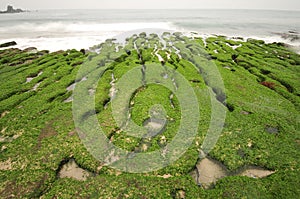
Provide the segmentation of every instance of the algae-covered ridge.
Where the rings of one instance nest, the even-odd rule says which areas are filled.
[[[300,56],[281,43],[268,43],[258,40],[250,39],[246,41],[217,36],[204,39],[196,36],[190,37],[180,33],[165,33],[161,35],[143,33],[127,38],[125,43],[121,45],[115,40],[108,40],[86,52],[74,50],[52,52],[29,49],[23,50],[12,48],[0,51],[0,188],[0,197],[5,198],[203,198],[293,198],[300,195],[300,80]],[[123,170],[112,167],[104,163],[117,161],[118,156],[108,156],[104,160],[94,157],[83,143],[81,132],[73,118],[77,89],[81,85],[88,85],[84,95],[94,96],[94,106],[81,112],[77,119],[83,123],[92,117],[96,118],[107,140],[112,144],[133,154],[140,154],[157,151],[171,143],[180,127],[182,114],[180,98],[175,91],[180,90],[182,85],[176,76],[177,72],[184,77],[195,94],[199,114],[198,127],[190,145],[182,156],[159,169],[147,172],[131,173],[129,168]],[[129,134],[129,130],[116,121],[112,104],[119,93],[118,87],[124,75],[139,67],[139,75],[132,79],[131,83],[139,83],[140,87],[133,92],[128,104],[127,116],[139,127],[147,129],[140,137]],[[227,175],[207,186],[202,186],[197,180],[203,173],[199,165],[204,156],[208,156],[210,160],[218,161]],[[215,146],[210,151],[202,145],[209,133],[214,133],[210,126],[213,112],[211,104],[216,104],[226,115],[222,124],[219,138]],[[173,90],[158,83],[151,82],[147,76],[152,66],[159,66],[167,72],[156,74],[163,79],[170,79]],[[256,178],[240,175],[245,169],[254,167],[270,171],[268,177]],[[71,165],[84,174],[84,178],[72,177],[66,165]],[[98,77],[96,84],[90,81],[96,76]],[[150,158],[144,165],[153,163]],[[82,67],[86,67],[86,73],[82,72]],[[68,170],[67,176],[61,172]]]

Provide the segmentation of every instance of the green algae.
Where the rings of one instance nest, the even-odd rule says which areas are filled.
[[[0,50],[0,114],[0,135],[6,137],[21,136],[9,142],[0,142],[0,163],[11,158],[12,170],[0,170],[1,181],[0,196],[8,197],[13,194],[17,197],[30,198],[34,197],[51,198],[56,197],[71,198],[78,197],[113,198],[122,197],[133,198],[137,197],[152,198],[179,198],[184,194],[186,198],[200,198],[231,197],[229,198],[254,197],[272,198],[291,197],[299,195],[299,146],[300,134],[299,113],[300,109],[299,88],[300,60],[299,56],[280,44],[266,44],[262,41],[250,40],[246,42],[230,40],[224,37],[209,37],[204,43],[202,38],[189,38],[178,33],[164,33],[162,39],[173,43],[164,46],[157,35],[142,34],[128,38],[124,48],[110,40],[93,48],[100,49],[100,55],[90,52],[85,55],[75,50],[30,54],[17,49]],[[181,158],[162,169],[145,174],[126,174],[105,166],[88,152],[77,135],[72,116],[72,102],[63,102],[71,97],[73,91],[66,89],[71,85],[81,81],[85,76],[89,82],[89,73],[76,76],[81,64],[90,59],[90,73],[96,72],[100,68],[102,72],[95,93],[95,109],[98,120],[105,134],[115,145],[130,151],[147,152],[156,150],[170,142],[178,128],[180,116],[180,106],[176,97],[170,101],[171,91],[159,85],[148,85],[140,88],[132,99],[131,109],[132,119],[141,126],[150,117],[149,110],[154,104],[161,104],[165,108],[168,122],[162,133],[150,139],[141,139],[128,135],[119,128],[112,115],[110,92],[112,77],[117,81],[127,72],[137,66],[160,63],[155,51],[164,59],[163,65],[182,74],[190,83],[198,98],[200,115],[199,130],[193,143]],[[217,182],[213,190],[204,190],[196,185],[189,174],[194,168],[199,158],[202,143],[207,133],[211,112],[209,90],[212,90],[219,101],[228,111],[222,133],[216,145],[209,155],[223,163],[228,169],[232,171],[247,165],[255,165],[275,170],[275,174],[263,179],[252,179],[245,177],[227,177]],[[98,175],[83,182],[72,179],[58,179],[56,176],[61,162],[75,158],[79,166]],[[209,70],[212,63],[216,65],[224,81],[225,89],[224,93],[214,73]],[[272,88],[265,86],[262,82],[274,83]],[[268,127],[276,129],[276,133],[267,132]],[[26,83],[27,77],[36,77],[30,82]],[[180,51],[178,56],[173,46]],[[36,90],[31,89],[39,83]],[[163,178],[164,174],[172,177]],[[88,109],[86,117],[90,117]],[[130,50],[130,56],[125,50]]]

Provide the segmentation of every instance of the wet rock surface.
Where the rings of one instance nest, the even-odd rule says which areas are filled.
[[[17,45],[18,44],[14,41],[10,41],[12,42],[8,42],[1,44],[0,43],[0,48],[3,48]]]
[[[275,34],[280,36],[282,38],[288,40],[292,42],[299,41],[300,39],[300,33],[296,31],[289,31],[285,33],[275,33]]]

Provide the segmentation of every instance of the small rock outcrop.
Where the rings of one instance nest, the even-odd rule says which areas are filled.
[[[12,42],[8,42],[1,44],[0,43],[0,48],[8,47],[17,45],[18,44],[14,41],[10,41]]]
[[[273,33],[277,35],[278,35],[282,38],[286,40],[288,40],[292,42],[299,41],[300,39],[300,33],[296,31],[289,31],[285,33]]]
[[[7,9],[6,11],[0,11],[0,14],[11,13],[19,13],[26,12],[24,10],[20,9],[14,9],[13,6],[9,5],[8,4]]]

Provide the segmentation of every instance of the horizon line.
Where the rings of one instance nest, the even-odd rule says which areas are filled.
[[[41,8],[37,9],[25,9],[29,11],[49,10],[245,10],[262,11],[293,11],[300,12],[300,9],[274,9],[256,8]],[[21,9],[23,10],[22,7]]]

